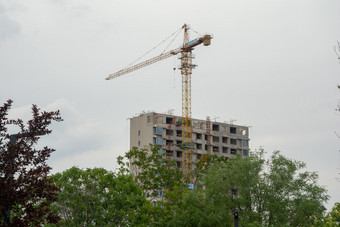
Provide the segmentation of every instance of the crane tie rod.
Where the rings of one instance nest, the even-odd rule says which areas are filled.
[[[177,30],[161,42],[146,53],[144,54],[140,57],[134,61],[124,68],[125,69],[129,67],[138,61],[145,56],[151,52],[166,41],[167,40],[175,34],[178,33],[176,36],[166,48],[166,50],[169,46],[178,35],[179,33],[182,29],[183,28],[181,28]],[[165,50],[162,53],[162,55],[165,51]]]

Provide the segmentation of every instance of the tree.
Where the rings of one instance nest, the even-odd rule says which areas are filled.
[[[248,158],[242,158],[238,157],[231,159],[226,163],[221,162],[213,165],[209,168],[206,175],[202,176],[201,184],[197,184],[197,189],[188,192],[184,199],[184,208],[174,219],[171,224],[175,226],[181,223],[187,226],[231,226],[233,221],[232,216],[233,210],[238,209],[240,225],[247,226],[312,226],[315,216],[321,216],[325,210],[323,203],[329,199],[325,189],[317,184],[318,175],[313,172],[302,171],[305,167],[304,163],[288,159],[278,152],[274,152],[269,160],[265,160],[263,156],[263,150],[252,155]]]
[[[120,166],[120,174],[128,174],[132,175],[135,181],[143,190],[143,194],[148,200],[152,201],[155,206],[151,208],[149,212],[152,216],[152,221],[147,225],[158,226],[163,226],[176,215],[181,208],[182,204],[182,197],[188,190],[185,183],[183,181],[184,177],[181,171],[175,164],[175,162],[168,157],[165,152],[163,153],[159,146],[150,144],[149,147],[141,148],[134,147],[122,157],[123,156],[118,157],[118,163]]]
[[[39,225],[45,223],[56,223],[59,219],[49,208],[49,204],[56,200],[57,187],[53,185],[51,179],[48,178],[48,174],[51,168],[47,165],[46,161],[54,150],[47,147],[40,149],[35,148],[39,140],[39,135],[50,134],[52,131],[47,127],[54,121],[62,121],[59,111],[51,112],[40,112],[40,109],[35,105],[32,106],[32,119],[28,121],[26,126],[21,119],[8,119],[7,116],[12,104],[12,100],[8,100],[4,105],[0,107],[0,204],[0,222],[3,224],[17,226]],[[19,130],[19,134],[9,135],[7,131],[9,126],[18,126]]]
[[[151,206],[151,202],[147,200],[142,194],[142,189],[134,182],[132,177],[128,175],[115,174],[102,168],[87,169],[83,170],[76,167],[71,168],[52,176],[56,186],[60,188],[58,199],[53,205],[53,209],[61,216],[62,220],[58,225],[63,226],[67,225],[70,226],[134,226],[149,222],[149,218],[148,211]]]

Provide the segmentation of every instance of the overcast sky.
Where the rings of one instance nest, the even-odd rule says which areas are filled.
[[[129,118],[143,111],[166,112],[170,109],[175,109],[175,114],[181,115],[181,81],[179,72],[172,69],[180,63],[175,57],[168,59],[146,68],[110,81],[104,80],[108,75],[121,69],[148,51],[186,23],[201,34],[209,33],[214,37],[210,47],[199,46],[194,50],[196,67],[192,76],[192,118],[205,119],[207,115],[222,122],[236,119],[236,124],[250,126],[250,147],[254,150],[261,146],[269,153],[280,149],[285,156],[307,163],[308,170],[319,172],[321,184],[326,186],[331,197],[327,208],[340,201],[340,183],[335,179],[340,171],[340,139],[336,137],[335,132],[340,132],[340,115],[335,112],[340,95],[336,87],[340,82],[340,64],[332,48],[340,38],[340,0],[212,0],[208,1],[196,0],[100,0],[0,0],[0,104],[9,99],[15,100],[10,117],[29,119],[31,104],[36,104],[43,110],[60,110],[64,121],[53,125],[54,133],[41,139],[42,145],[48,145],[56,149],[49,162],[55,172],[62,171],[75,165],[82,168],[103,167],[113,171],[116,167],[116,157],[129,149]],[[169,48],[178,48],[182,41],[182,33]],[[164,48],[149,55],[145,60],[161,53]],[[196,33],[192,33],[192,38],[196,38]],[[14,134],[17,129],[11,129]]]

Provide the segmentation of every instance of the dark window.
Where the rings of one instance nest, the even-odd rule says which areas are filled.
[[[166,145],[173,145],[173,140],[166,140]]]
[[[235,134],[236,134],[236,130],[237,131],[235,127],[230,127],[230,133]]]
[[[182,151],[177,151],[177,157],[182,157]]]
[[[232,154],[236,154],[237,152],[237,150],[235,149],[231,149],[230,152]]]
[[[214,136],[213,137],[213,142],[219,142],[220,141],[219,138],[220,137]]]
[[[202,138],[202,134],[198,133],[196,135],[196,139],[201,140]]]
[[[173,118],[171,117],[166,117],[166,124],[173,124]]]
[[[230,139],[230,143],[234,145],[237,145],[237,140],[235,139]]]
[[[166,135],[169,136],[173,136],[173,130],[170,130],[166,129]]]
[[[215,131],[219,131],[219,125],[215,124],[212,125],[212,130]]]
[[[138,136],[140,136],[140,130],[138,130]]]
[[[201,159],[201,154],[197,154],[197,159]]]
[[[176,136],[178,137],[182,137],[182,131],[178,130],[176,132]]]
[[[222,137],[222,142],[227,144],[228,142],[228,137]]]
[[[219,152],[219,147],[215,146],[213,146],[213,152]]]
[[[247,150],[243,150],[243,156],[249,156],[249,151]]]
[[[222,147],[222,152],[224,153],[228,153],[228,147]]]
[[[202,144],[196,144],[196,148],[197,150],[201,150],[202,148]]]
[[[166,150],[166,156],[172,157],[173,155],[173,151],[171,150]]]

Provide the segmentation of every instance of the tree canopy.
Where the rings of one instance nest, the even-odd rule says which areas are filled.
[[[62,121],[59,111],[47,112],[40,112],[39,108],[35,105],[32,106],[32,119],[27,122],[27,127],[21,119],[8,119],[7,116],[13,102],[9,99],[4,105],[0,107],[0,223],[15,226],[19,226],[38,225],[44,223],[54,223],[60,219],[49,209],[49,204],[56,200],[57,187],[53,185],[51,179],[48,178],[48,174],[51,168],[46,162],[50,155],[54,150],[47,147],[40,149],[36,149],[35,145],[37,145],[40,135],[50,134],[52,131],[47,127],[54,121]],[[8,126],[17,126],[19,133],[10,135],[8,132]]]
[[[53,204],[53,209],[63,220],[57,225],[66,226],[133,226],[148,222],[148,214],[147,210],[151,207],[151,202],[146,199],[142,194],[142,190],[133,180],[132,176],[128,175],[115,174],[102,168],[86,169],[84,170],[77,167],[73,167],[60,173],[53,175],[52,178],[56,186],[60,188],[60,192],[58,196],[58,200]]]
[[[311,226],[314,221],[314,217],[318,215],[323,215],[325,208],[323,203],[329,199],[325,189],[317,184],[318,175],[314,172],[302,171],[305,167],[304,163],[288,159],[279,152],[274,152],[269,160],[265,160],[262,152],[253,153],[249,158],[235,157],[224,163],[216,163],[209,168],[206,175],[202,176],[201,183],[197,185],[197,188],[188,192],[184,199],[184,209],[174,218],[173,222],[174,226],[181,223],[190,226],[228,226],[232,224],[233,220],[232,212],[236,209],[239,211],[239,221],[241,226]]]

